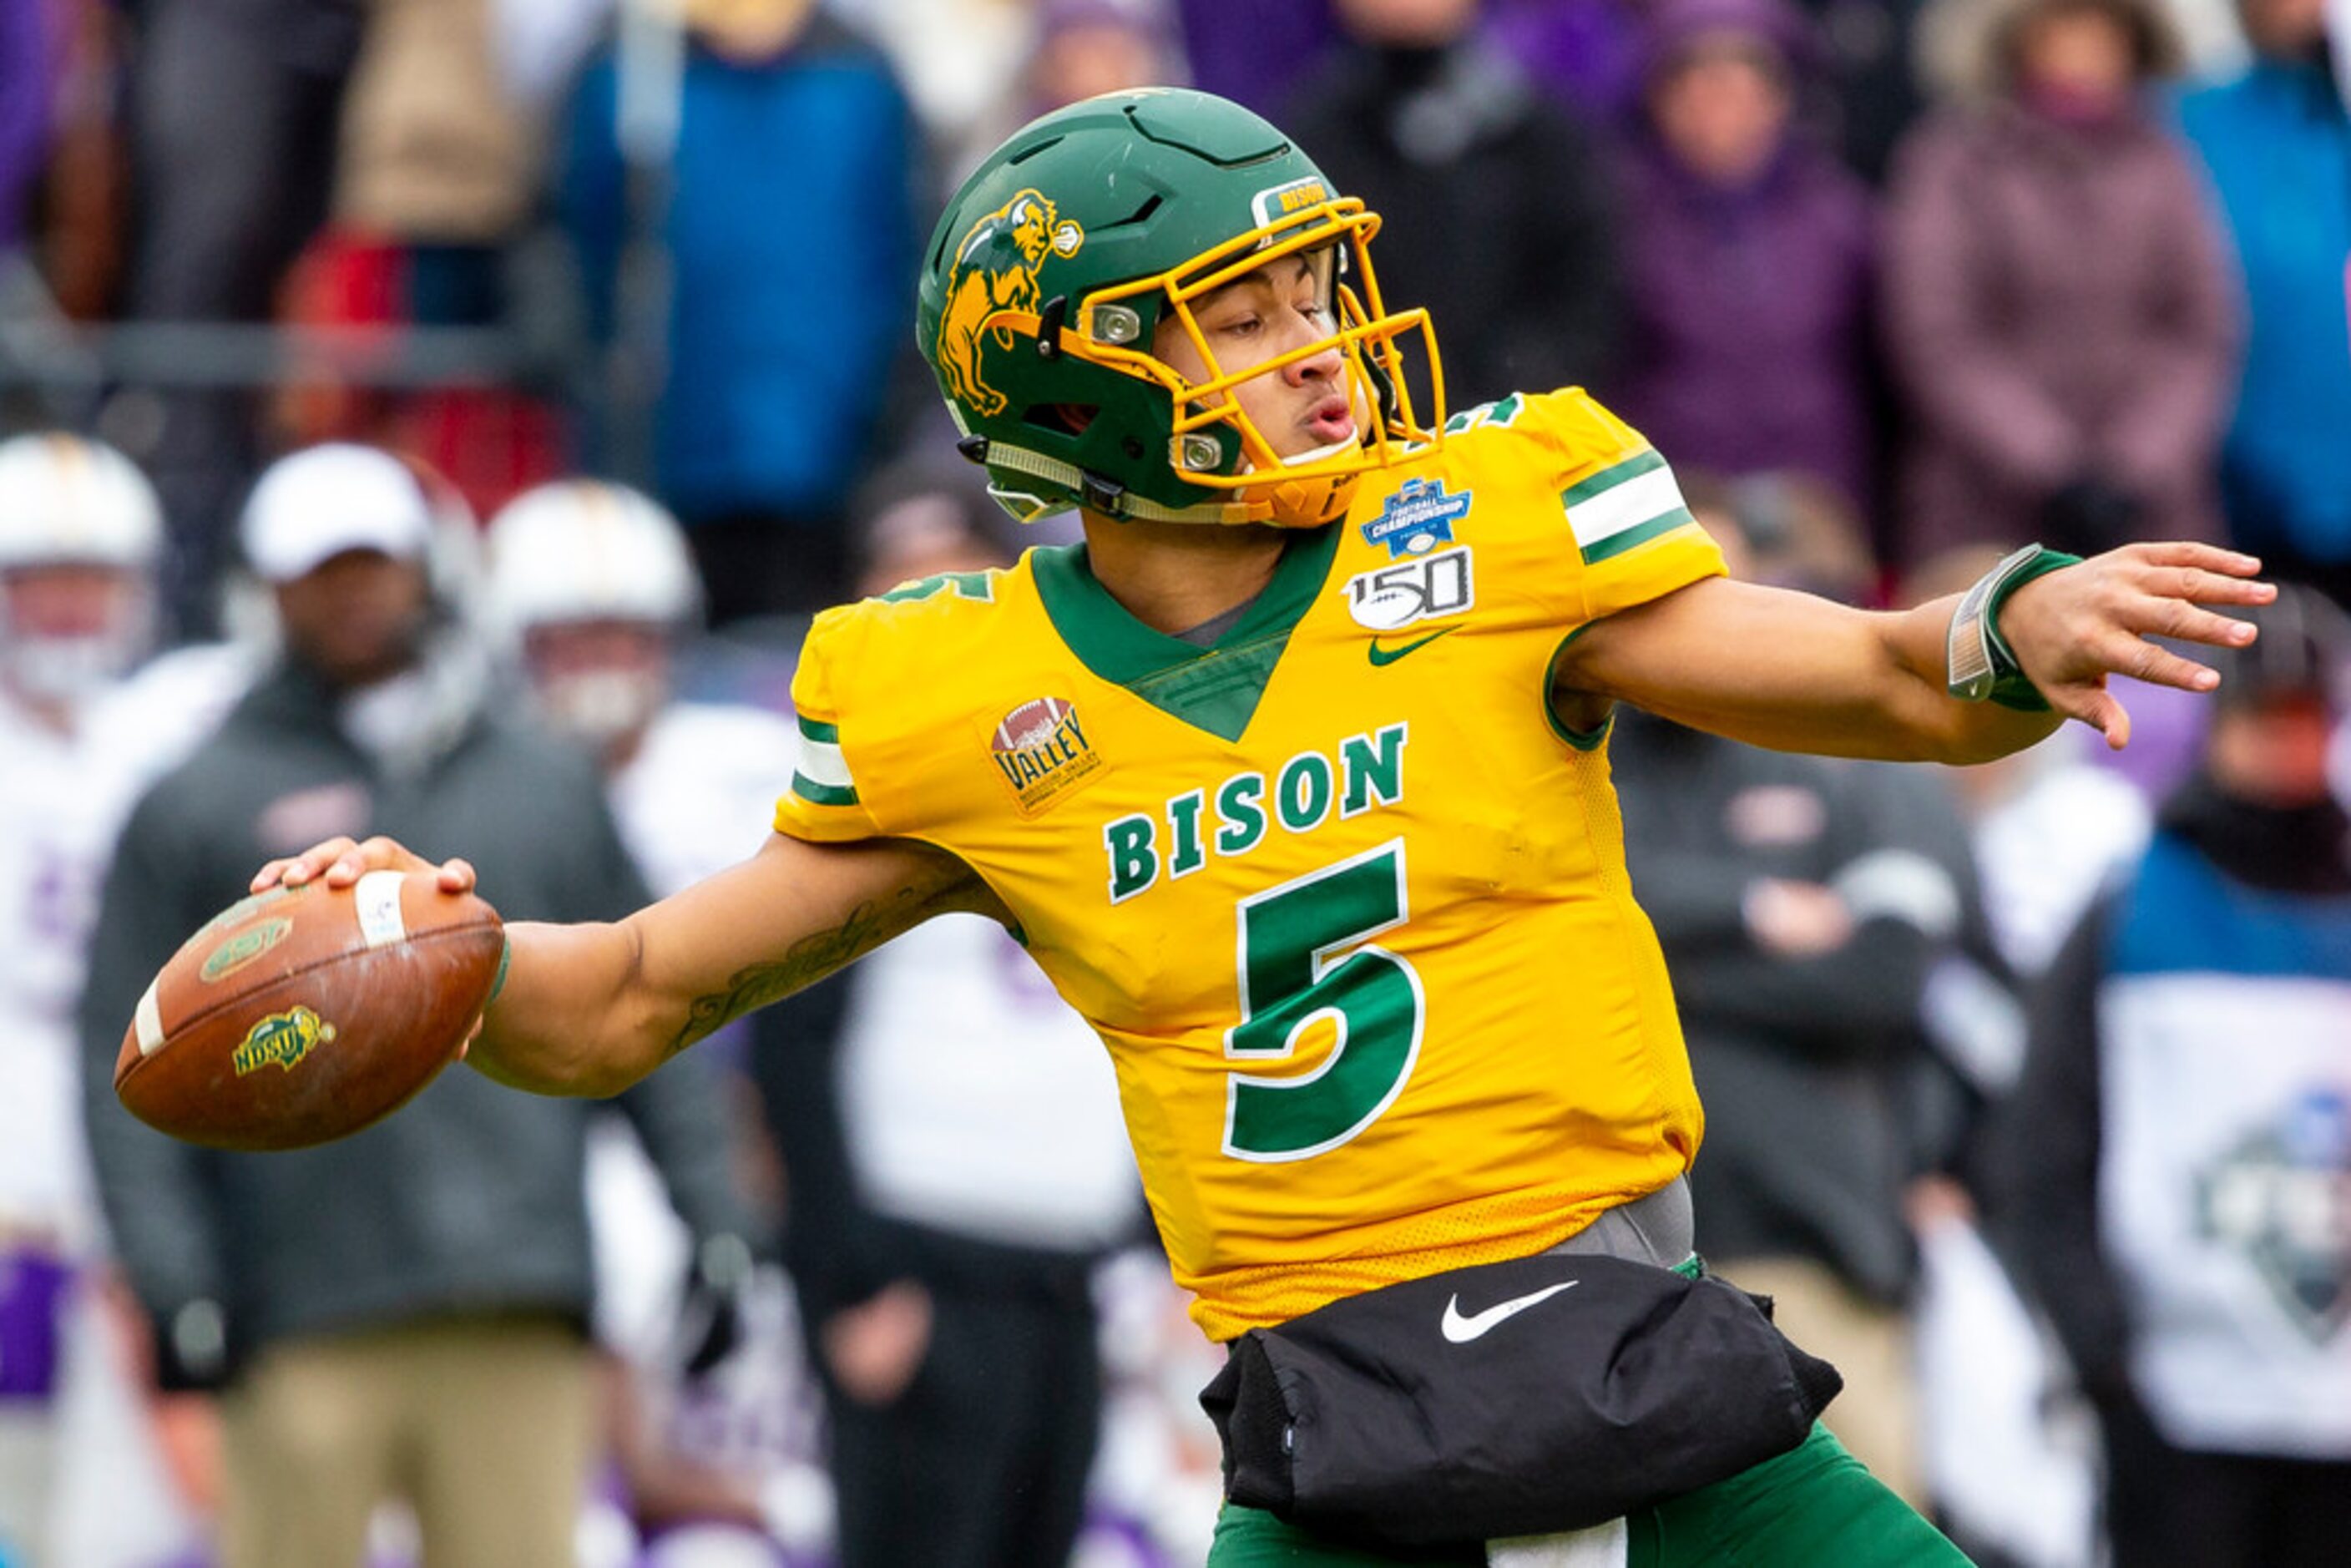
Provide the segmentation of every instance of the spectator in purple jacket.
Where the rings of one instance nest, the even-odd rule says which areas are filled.
[[[1886,209],[1884,290],[1886,346],[1912,416],[1897,487],[1896,552],[1910,564],[1960,544],[2043,542],[2086,554],[2137,538],[2216,538],[2220,523],[2213,474],[2240,333],[2220,237],[2183,150],[2147,109],[2142,89],[2172,67],[2178,49],[2153,0],[2008,0],[1983,36],[1980,101],[1949,108],[1924,124],[1901,152]]]
[[[1650,15],[1641,118],[1627,148],[1621,196],[1629,307],[1622,364],[1610,402],[1677,462],[1729,476],[1790,468],[1823,478],[1865,515],[1874,494],[1870,326],[1871,218],[1865,188],[1831,153],[1801,111],[1817,87],[1817,53],[1808,23],[1783,0],[1658,0]]]

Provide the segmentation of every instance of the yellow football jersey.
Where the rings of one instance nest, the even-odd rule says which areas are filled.
[[[1161,1236],[1202,1328],[1220,1340],[1362,1291],[1458,1265],[1534,1253],[1687,1169],[1702,1124],[1657,943],[1629,890],[1604,739],[1560,728],[1546,700],[1550,671],[1564,642],[1593,620],[1722,570],[1657,454],[1581,392],[1513,398],[1457,417],[1444,444],[1364,482],[1346,520],[1293,538],[1265,592],[1210,648],[1159,633],[1128,615],[1089,573],[1082,548],[1031,550],[1010,570],[935,578],[819,617],[795,681],[803,752],[777,828],[820,842],[899,835],[951,851],[995,889],[1060,993],[1097,1029],[1114,1059],[1126,1121]]]

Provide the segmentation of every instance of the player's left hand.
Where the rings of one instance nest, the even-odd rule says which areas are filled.
[[[2274,585],[2252,580],[2260,562],[2250,555],[2202,543],[2168,542],[2126,545],[2034,580],[2016,591],[2001,609],[1997,627],[2026,674],[2057,711],[2093,726],[2118,750],[2130,737],[2131,717],[2107,686],[2112,674],[2196,692],[2210,691],[2220,681],[2216,671],[2150,641],[2161,637],[2233,649],[2252,643],[2256,627],[2209,607],[2264,605],[2276,596]]]

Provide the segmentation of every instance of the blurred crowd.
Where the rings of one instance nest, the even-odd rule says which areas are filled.
[[[1695,1181],[1701,1250],[1848,1376],[1828,1424],[1982,1563],[2039,1568],[2351,1561],[2351,4],[2273,0],[0,0],[0,1568],[368,1563],[1170,1568],[1203,1558],[1219,1475],[1194,1390],[1216,1370],[1152,1248],[1102,1053],[998,930],[956,917],[727,1032],[608,1106],[529,1101],[456,1072],[390,1122],[329,1149],[256,1159],[169,1145],[113,1103],[110,1066],[146,977],[267,858],[345,831],[474,858],[509,918],[602,918],[756,850],[792,761],[791,651],[816,609],[1073,537],[1064,519],[1013,529],[964,467],[911,337],[914,277],[934,214],[978,156],[1034,113],[1114,88],[1194,84],[1257,108],[1387,220],[1373,251],[1390,303],[1432,309],[1451,408],[1580,382],[1655,441],[1739,573],[1876,607],[1951,592],[2029,540],[2085,554],[2141,538],[2230,540],[2290,586],[2213,702],[2133,686],[2134,744],[2109,757],[2073,732],[1995,766],[1934,771],[1766,755],[1628,714],[1613,742],[1635,886],[1666,946],[1709,1124]]]

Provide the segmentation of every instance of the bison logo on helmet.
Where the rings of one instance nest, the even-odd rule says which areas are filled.
[[[1034,313],[1041,297],[1035,273],[1049,253],[1069,257],[1077,252],[1084,236],[1077,223],[1059,219],[1054,204],[1036,189],[1024,189],[971,227],[956,250],[935,350],[937,363],[950,397],[985,415],[997,415],[1007,407],[1007,397],[987,384],[980,365],[983,338],[992,339],[998,350],[1012,348],[1015,339],[1011,326],[996,319],[1003,312]]]

